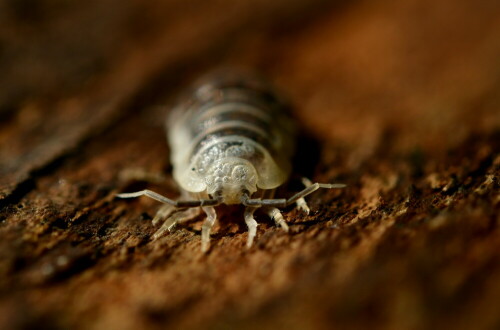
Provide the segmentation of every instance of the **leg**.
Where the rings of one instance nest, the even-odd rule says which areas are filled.
[[[153,226],[154,225],[157,225],[160,221],[165,219],[169,217],[172,213],[173,213],[178,209],[174,206],[169,204],[165,204],[158,210],[155,216],[152,221]]]
[[[305,197],[300,197],[296,202],[297,208],[307,214],[311,213],[310,212],[310,209],[307,204],[304,198]],[[302,182],[306,188],[310,187],[312,184],[312,183],[309,179],[304,177],[303,179],[302,177]]]
[[[216,213],[215,208],[211,207],[203,207],[203,211],[206,213],[207,217],[204,222],[202,226],[202,233],[201,248],[202,252],[206,252],[209,250],[210,244],[210,232],[216,220]]]
[[[167,231],[172,231],[174,227],[175,227],[177,223],[186,221],[190,220],[194,218],[200,214],[200,208],[188,208],[190,209],[180,210],[172,214],[166,219],[161,227],[157,230],[153,236],[154,241],[161,236]],[[160,209],[159,213],[162,210]]]
[[[220,204],[220,201],[215,199],[179,200],[173,200],[157,193],[153,191],[147,189],[142,191],[127,193],[121,193],[116,195],[117,197],[122,198],[134,198],[142,196],[146,196],[163,203],[172,205],[178,208],[189,208],[203,206],[215,206]]]
[[[162,220],[168,220],[171,215],[179,209],[173,205],[169,204],[164,204],[158,211],[152,221],[152,225],[156,225]],[[199,196],[195,196],[191,194],[184,190],[181,190],[181,199],[185,199],[186,200],[196,198],[200,197]],[[199,208],[196,213],[191,217],[189,218],[193,218],[196,216],[200,213]]]
[[[318,183],[314,183],[309,186],[291,197],[287,199],[282,198],[280,199],[274,199],[246,198],[242,199],[242,204],[248,207],[263,207],[261,206],[270,207],[274,206],[277,207],[285,207],[292,204],[296,202],[303,205],[306,203],[298,200],[302,199],[320,188],[328,189],[341,188],[347,187],[345,184],[332,184]]]
[[[248,231],[247,248],[250,248],[256,235],[257,223],[254,218],[253,214],[257,209],[257,207],[246,207],[244,213],[244,218],[246,223],[248,227]]]
[[[287,232],[289,231],[289,228],[281,212],[278,208],[272,207],[266,207],[265,206],[264,211],[268,216],[274,220],[276,225],[281,227],[281,228]],[[276,189],[272,189],[270,190],[265,190],[263,196],[263,198],[267,199],[271,199],[274,198],[275,193]]]
[[[265,211],[268,215],[270,217],[274,220],[276,225],[281,227],[284,231],[288,232],[289,228],[286,222],[283,217],[282,213],[281,212],[278,208],[270,207],[271,208],[266,208]]]
[[[299,199],[303,198],[312,193],[320,188],[329,189],[343,188],[347,185],[343,184],[331,184],[319,183],[315,183],[308,186],[308,187],[297,193],[285,201],[286,206],[298,201]]]

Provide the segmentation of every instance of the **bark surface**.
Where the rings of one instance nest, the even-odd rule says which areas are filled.
[[[418,329],[424,328],[489,329],[500,327],[500,226],[500,7],[497,1],[374,1],[332,2],[318,0],[234,1],[91,1],[82,3],[51,0],[4,1],[0,6],[0,262],[0,328],[109,329],[165,328],[222,329],[287,329],[373,328]],[[260,71],[279,87],[294,105],[294,115],[302,130],[294,163],[297,173],[309,175],[313,181],[347,183],[347,189],[317,192],[308,199],[312,212],[307,216],[289,207],[283,214],[291,229],[286,234],[261,214],[254,248],[245,249],[247,234],[241,209],[225,209],[212,235],[212,248],[206,256],[200,252],[201,216],[154,241],[151,220],[161,205],[149,199],[115,200],[115,193],[149,188],[174,199],[179,194],[172,179],[163,123],[170,106],[190,82],[206,71],[219,66],[242,66]],[[152,172],[157,183],[129,179],[132,172]],[[291,195],[294,185],[280,190],[280,195]]]

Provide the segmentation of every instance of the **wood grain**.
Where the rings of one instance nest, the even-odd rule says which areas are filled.
[[[0,141],[0,327],[6,329],[47,328],[118,329],[155,328],[238,329],[422,328],[491,329],[500,326],[497,306],[500,296],[499,174],[500,170],[500,9],[496,1],[367,1],[349,2],[303,1],[151,1],[93,1],[83,4],[46,0],[38,3],[6,1],[0,5]],[[295,167],[305,169],[314,181],[347,183],[343,191],[321,191],[308,198],[313,211],[308,217],[291,208],[283,212],[291,231],[285,234],[261,214],[255,247],[245,250],[247,234],[240,208],[225,208],[214,232],[210,254],[200,254],[201,217],[154,241],[151,219],[160,205],[147,199],[116,200],[114,193],[148,187],[175,198],[178,190],[171,179],[163,119],[170,106],[192,79],[218,66],[242,66],[263,72],[293,102],[296,119],[303,130]],[[166,177],[163,183],[124,180],[124,173],[139,169]],[[294,185],[279,192],[289,195]]]

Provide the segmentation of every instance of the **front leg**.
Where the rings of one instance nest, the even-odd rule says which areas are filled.
[[[210,234],[211,230],[215,223],[216,219],[216,212],[214,207],[203,207],[203,211],[206,213],[207,217],[204,222],[202,226],[202,230],[201,249],[204,253],[208,251],[210,247]]]
[[[289,228],[281,212],[278,208],[273,207],[265,208],[265,212],[269,215],[268,216],[274,220],[276,225],[281,227],[285,232],[289,232]]]
[[[171,204],[165,204],[158,210],[155,216],[152,221],[152,224],[155,226],[163,220],[163,225],[157,230],[153,236],[154,241],[155,240],[162,236],[167,230],[171,232],[178,223],[188,221],[195,218],[200,214],[201,210],[199,207],[194,208],[182,209],[180,210],[175,206]],[[200,196],[191,194],[187,191],[181,190],[181,198],[186,199],[192,199],[197,198]]]
[[[274,220],[275,224],[280,227],[285,231],[288,232],[289,228],[281,212],[278,208],[274,207],[266,207],[265,206],[264,211],[270,218]],[[265,190],[264,193],[264,197],[262,198],[270,199],[274,198],[275,193],[276,189],[272,189],[270,190]]]
[[[162,236],[167,230],[172,231],[177,224],[181,222],[185,222],[195,218],[200,214],[200,208],[188,208],[190,209],[179,210],[169,216],[164,222],[161,227],[157,230],[153,236],[154,241],[155,240]],[[159,213],[162,210],[160,209]]]
[[[304,197],[300,197],[296,202],[296,204],[297,208],[308,215],[310,213],[310,209]],[[312,182],[307,178],[303,177],[301,181],[303,181],[302,182],[306,188],[311,186],[312,184]]]
[[[174,205],[166,204],[161,206],[159,210],[157,212],[152,221],[152,224],[155,226],[161,221],[170,217],[177,209]]]
[[[164,204],[157,212],[155,216],[152,221],[152,223],[155,227],[161,220],[165,222],[169,220],[172,215],[180,210],[176,206],[169,204]],[[199,198],[199,195],[194,195],[184,190],[181,190],[181,199],[186,199],[184,200]],[[191,218],[196,217],[200,212],[200,208],[192,208],[197,212],[189,212],[185,215],[190,215],[192,214]],[[175,226],[177,222],[172,225]]]
[[[244,212],[244,216],[245,222],[246,223],[248,227],[248,231],[247,248],[249,248],[252,246],[254,239],[256,235],[256,230],[258,225],[253,215],[254,213],[258,208],[259,207],[246,207]]]

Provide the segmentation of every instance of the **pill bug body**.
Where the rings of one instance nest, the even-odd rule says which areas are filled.
[[[174,178],[184,190],[191,192],[206,192],[211,195],[217,193],[221,194],[226,205],[240,203],[242,192],[254,193],[259,189],[273,189],[283,184],[287,179],[291,170],[291,159],[294,141],[293,126],[289,117],[286,104],[275,96],[270,87],[257,80],[244,80],[234,75],[227,75],[201,83],[190,99],[174,109],[167,122],[167,132],[171,147],[171,158]]]
[[[177,223],[198,216],[201,207],[207,216],[202,228],[202,250],[207,251],[209,247],[210,231],[216,220],[216,212],[214,207],[220,204],[241,204],[245,205],[244,218],[249,230],[247,246],[251,246],[256,234],[257,223],[253,215],[256,209],[261,208],[281,227],[287,231],[288,227],[278,207],[284,207],[293,203],[308,214],[309,209],[303,197],[320,188],[342,188],[344,184],[331,184],[311,183],[308,179],[303,180],[306,188],[287,199],[274,199],[275,189],[287,180],[291,171],[291,159],[294,149],[294,128],[290,118],[288,106],[267,83],[252,76],[224,72],[203,80],[197,84],[186,99],[173,109],[168,117],[166,127],[168,140],[170,144],[174,178],[181,188],[185,199],[175,201],[148,190],[131,193],[117,194],[123,198],[131,198],[145,195],[165,204],[158,212],[153,220],[153,225],[166,218],[160,229],[155,233],[154,238],[158,238],[167,230],[171,230]]]

